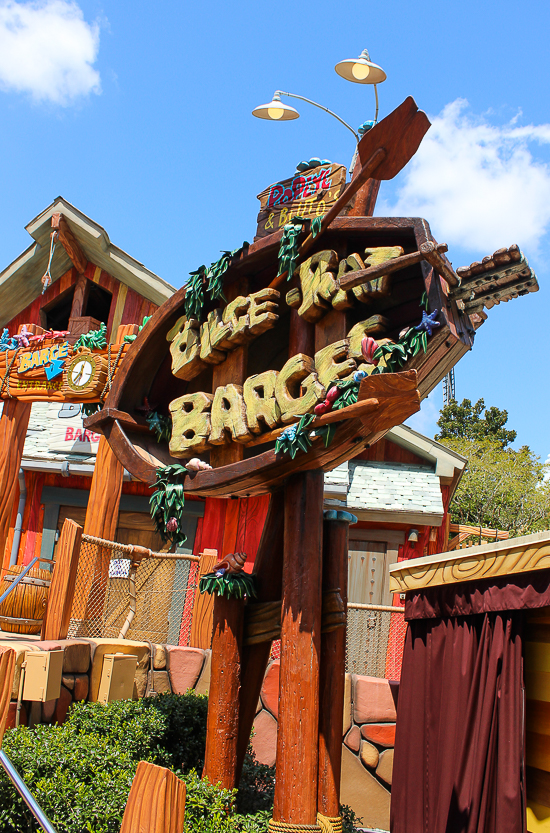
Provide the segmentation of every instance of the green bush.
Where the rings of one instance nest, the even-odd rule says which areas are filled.
[[[260,776],[257,804],[265,811],[252,817],[235,813],[235,792],[222,790],[200,779],[204,757],[207,699],[191,693],[183,696],[169,694],[137,701],[116,701],[106,706],[96,703],[73,704],[63,726],[40,725],[30,729],[23,727],[6,732],[3,747],[36,799],[59,833],[119,833],[126,801],[139,760],[143,759],[171,768],[187,785],[185,833],[264,833],[271,813],[265,794],[267,769],[247,757],[245,806],[251,806],[254,789],[254,771]],[[37,825],[5,774],[0,772],[0,830],[4,833],[30,833],[38,830]]]

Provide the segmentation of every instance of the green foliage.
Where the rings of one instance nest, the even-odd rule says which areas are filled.
[[[299,216],[293,216],[290,223],[286,224],[283,229],[283,234],[278,254],[279,266],[277,275],[281,275],[286,271],[288,271],[287,280],[291,279],[295,269],[295,265],[298,258],[298,238],[307,222],[307,220]]]
[[[469,399],[464,399],[460,405],[454,399],[441,410],[441,414],[437,424],[441,430],[434,436],[436,440],[458,439],[479,440],[488,439],[498,443],[501,448],[505,448],[516,439],[517,433],[512,430],[504,429],[508,419],[508,412],[495,407],[485,408],[484,398],[480,398],[473,406]]]
[[[463,475],[451,504],[451,514],[453,522],[510,531],[514,535],[528,534],[550,527],[550,482],[544,479],[549,469],[526,445],[517,450],[502,447],[501,441],[487,437],[481,439],[461,438],[442,439],[444,444],[468,459],[467,469]]]
[[[92,415],[101,409],[103,405],[99,402],[94,402],[90,403],[81,403],[81,412],[84,418]]]
[[[237,598],[241,599],[246,596],[255,598],[257,595],[254,576],[244,572],[234,573],[226,573],[222,575],[215,573],[210,573],[203,576],[200,580],[199,585],[199,589],[201,593],[214,594],[228,598]]]
[[[177,546],[183,545],[186,540],[186,536],[183,532],[184,491],[183,480],[187,472],[185,466],[175,464],[171,466],[156,468],[157,478],[155,482],[155,490],[150,499],[150,513],[157,531],[161,536],[163,541],[168,541]],[[173,530],[170,525],[174,525]]]
[[[358,401],[358,396],[360,383],[353,379],[345,381],[337,381],[328,386],[328,390],[335,385],[338,389],[339,393],[332,406],[332,410],[338,410],[354,404]]]
[[[98,330],[93,330],[85,334],[81,335],[74,345],[73,350],[75,352],[81,347],[91,350],[98,349],[104,349],[107,345],[107,327],[103,322]]]
[[[138,328],[138,334],[141,332],[152,316],[144,316],[142,323]],[[138,337],[133,334],[129,334],[124,337],[123,341],[126,343],[132,343]]]
[[[156,412],[157,411],[150,411],[146,417],[146,421],[149,427],[149,430],[155,433],[157,442],[165,441],[169,443],[172,432],[172,421],[170,417]]]
[[[332,441],[336,432],[337,427],[342,423],[329,423],[325,425],[315,429],[315,434],[323,439],[325,448],[327,448]]]
[[[321,232],[322,225],[323,215],[317,215],[311,222],[311,226],[310,228],[313,239]]]
[[[312,443],[310,436],[309,426],[315,418],[315,414],[304,414],[301,418],[299,422],[292,425],[285,429],[277,438],[275,445],[275,452],[290,453],[292,459],[294,459],[298,450],[307,452]]]
[[[186,695],[165,694],[136,701],[118,701],[104,705],[96,703],[73,704],[63,726],[38,725],[31,729],[23,727],[5,732],[3,747],[35,797],[59,833],[118,833],[133,778],[140,758],[169,767],[186,782],[185,833],[265,833],[270,816],[274,778],[273,769],[258,764],[248,750],[243,777],[243,794],[240,799],[234,791],[222,790],[200,779],[197,773],[203,766],[206,729],[207,698],[190,692]],[[0,830],[4,833],[37,833],[38,827],[5,774],[0,771]],[[256,812],[245,816],[243,812]]]
[[[343,833],[353,833],[358,828],[363,825],[363,819],[357,816],[353,810],[347,805],[340,805],[340,814],[342,818],[342,825]]]
[[[397,342],[380,345],[372,357],[376,360],[384,359],[385,363],[385,367],[380,364],[373,370],[373,375],[388,372],[396,372],[406,363],[408,359],[417,355],[421,349],[425,352],[427,351],[428,335],[426,331],[418,332],[412,326]]]
[[[184,305],[187,318],[195,318],[200,320],[205,300],[205,288],[210,301],[220,298],[225,301],[225,297],[223,293],[223,278],[233,259],[239,255],[249,244],[245,240],[240,248],[230,251],[222,251],[222,257],[212,263],[208,269],[203,264],[197,271],[189,273],[191,278],[187,286]]]

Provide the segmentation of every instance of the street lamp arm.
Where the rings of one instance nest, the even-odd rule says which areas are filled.
[[[352,132],[357,142],[359,141],[359,137],[352,127],[348,124],[335,113],[329,109],[321,105],[314,101],[302,96],[283,91],[277,90],[274,96],[283,95],[304,101],[326,112],[334,117],[348,129]]]

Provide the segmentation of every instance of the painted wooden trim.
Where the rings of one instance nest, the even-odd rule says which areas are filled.
[[[47,503],[42,496],[42,501],[45,505],[44,510],[41,546],[40,556],[41,562],[50,562],[53,558],[59,513],[60,507],[60,503]],[[45,564],[41,563],[40,567],[44,568]],[[43,492],[49,487],[45,487]]]
[[[421,559],[415,559],[402,562],[390,570],[390,591],[395,592],[404,592],[421,588],[523,573],[550,568],[550,531],[545,531],[540,533],[472,547],[461,550],[456,553],[441,553]]]
[[[408,512],[396,510],[373,510],[363,509],[356,507],[349,501],[344,508],[356,515],[359,520],[378,523],[379,522],[401,523],[413,526],[433,526],[438,527],[442,525],[444,516],[443,512],[439,513]]]
[[[350,525],[349,537],[350,543],[353,541],[367,541],[393,543],[399,545],[405,543],[405,532],[401,530],[369,529],[356,528]]]
[[[89,495],[89,491],[81,489],[73,489],[47,486],[43,488],[42,497],[42,502],[46,504],[51,503],[55,503],[62,505],[81,507],[87,507]],[[149,498],[145,496],[122,494],[120,504],[120,511],[141,512],[149,514]],[[204,514],[204,501],[193,500],[186,503],[184,509],[184,514],[193,517],[202,517]]]

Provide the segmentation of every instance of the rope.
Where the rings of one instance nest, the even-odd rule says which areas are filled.
[[[16,348],[11,359],[6,371],[1,381],[0,386],[0,396],[2,395],[5,384],[8,398],[12,398],[10,391],[9,375],[14,362],[20,348]]]
[[[92,543],[102,547],[108,548],[132,555],[135,549],[134,545],[123,544],[104,539],[86,534],[82,534],[82,542]],[[200,561],[200,556],[185,553],[171,554],[151,552],[151,558],[162,559],[169,559],[186,560],[196,562]]]
[[[113,366],[111,366],[111,343],[108,344],[108,367],[107,380],[103,389],[100,395],[100,399],[103,400],[105,394],[108,389],[110,393],[112,385],[112,378],[117,366],[123,351],[126,344],[125,342],[122,342],[120,346]]]
[[[50,252],[49,259],[46,271],[41,279],[43,286],[42,294],[44,294],[47,289],[52,283],[52,278],[50,270],[54,252],[55,250],[58,235],[57,231],[52,231],[51,235],[50,246]]]
[[[311,831],[316,831],[319,833],[320,828],[317,824],[313,825],[303,825],[287,823],[271,819],[268,826],[268,833],[299,833]]]
[[[325,833],[343,833],[343,825],[341,817],[327,817],[318,812],[317,817],[318,827]]]

